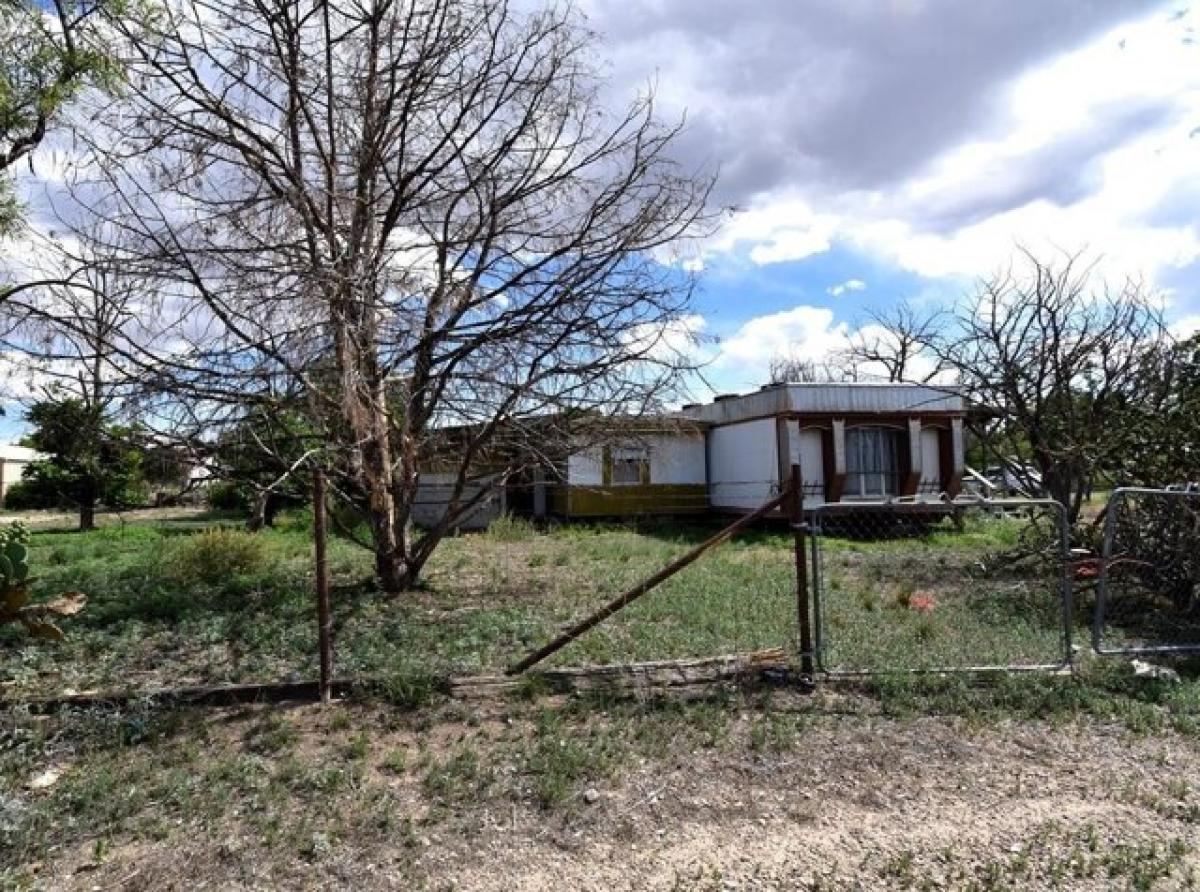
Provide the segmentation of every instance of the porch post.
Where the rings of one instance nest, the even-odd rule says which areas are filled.
[[[831,423],[828,437],[823,439],[826,463],[825,497],[827,502],[836,502],[840,500],[843,491],[846,473],[845,438],[845,419],[834,419]]]
[[[922,473],[922,465],[921,422],[919,418],[909,418],[907,424],[908,458],[908,467],[904,469],[904,474],[901,483],[900,494],[906,496],[915,496],[918,491]]]

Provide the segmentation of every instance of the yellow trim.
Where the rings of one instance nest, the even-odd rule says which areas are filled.
[[[707,485],[703,484],[630,484],[617,486],[557,486],[550,489],[548,501],[551,511],[561,516],[578,517],[622,517],[673,514],[705,514],[709,509]]]

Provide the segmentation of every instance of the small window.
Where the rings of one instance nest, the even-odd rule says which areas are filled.
[[[649,457],[645,449],[613,449],[611,460],[611,481],[613,485],[634,485],[650,482],[650,466]]]
[[[857,427],[848,429],[845,435],[846,457],[846,476],[844,494],[848,496],[867,497],[882,497],[897,494],[899,478],[899,430],[881,427]]]

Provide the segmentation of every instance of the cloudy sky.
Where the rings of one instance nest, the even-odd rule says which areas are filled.
[[[704,270],[695,326],[721,341],[709,373],[716,390],[757,387],[772,354],[789,350],[815,356],[838,344],[868,308],[906,298],[916,303],[952,300],[1006,261],[1018,242],[1036,250],[1088,250],[1100,256],[1107,276],[1140,275],[1165,295],[1177,326],[1200,326],[1200,3],[1152,3],[1127,0],[805,0],[586,0],[589,22],[602,34],[613,91],[628,94],[654,83],[664,116],[686,113],[688,126],[678,153],[687,161],[720,168],[718,201],[737,210],[698,258]]]
[[[676,151],[683,161],[720,172],[716,201],[734,212],[689,263],[702,271],[693,329],[714,341],[704,351],[712,391],[750,389],[762,384],[772,355],[818,357],[841,344],[869,310],[905,299],[920,306],[944,303],[968,294],[976,281],[1003,265],[1019,242],[1037,252],[1089,250],[1111,278],[1137,274],[1163,295],[1180,332],[1200,326],[1200,1],[1105,0],[577,0],[602,41],[597,48],[615,104],[653,84],[664,119],[686,115],[687,127]],[[0,420],[0,440],[22,432],[19,412]]]

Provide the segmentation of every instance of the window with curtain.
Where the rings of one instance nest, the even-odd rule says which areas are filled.
[[[846,466],[845,495],[863,497],[878,497],[895,495],[898,487],[899,469],[898,459],[900,431],[891,428],[877,427],[856,427],[847,429],[845,434]]]

